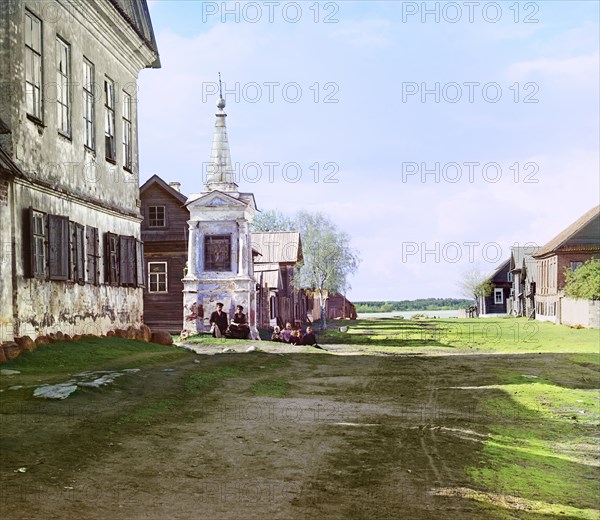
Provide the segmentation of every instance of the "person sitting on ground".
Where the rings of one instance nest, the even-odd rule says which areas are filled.
[[[249,335],[250,331],[249,327],[247,323],[246,316],[243,312],[243,308],[240,304],[236,306],[236,311],[233,316],[232,321],[229,328],[229,335],[231,338],[242,339],[247,339]]]
[[[278,342],[282,342],[281,330],[279,326],[275,326],[271,338],[272,341]]]
[[[296,345],[301,345],[302,343],[302,339],[300,335],[300,331],[296,329],[292,331],[292,333],[290,337],[290,343]]]
[[[283,342],[288,343],[292,342],[291,341],[292,329],[291,323],[287,322],[285,328],[281,333],[281,335]]]
[[[316,336],[315,335],[312,327],[308,326],[306,330],[306,334],[303,337],[302,341],[302,345],[310,346],[323,350],[327,350],[317,344]]]
[[[226,331],[228,327],[228,321],[227,314],[222,311],[223,307],[223,303],[219,302],[216,305],[217,310],[213,312],[210,317],[209,323],[211,324],[211,332],[213,337],[220,338],[224,337]]]

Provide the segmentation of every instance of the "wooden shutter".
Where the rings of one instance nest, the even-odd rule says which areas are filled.
[[[119,260],[120,282],[121,286],[135,286],[135,267],[136,263],[135,242],[134,237],[128,236],[119,236]]]
[[[27,239],[23,241],[29,246],[25,249],[26,263],[29,267],[27,274],[27,276],[31,278],[35,277],[35,246],[34,235],[33,208],[29,207],[26,211],[25,221],[26,223],[25,232]]]
[[[135,287],[136,283],[136,258],[135,237],[131,236],[127,238],[127,269],[128,275],[127,277],[129,286]]]
[[[128,285],[129,283],[128,263],[127,258],[127,237],[123,236],[119,236],[119,263],[120,279],[121,285]]]
[[[69,221],[68,217],[53,215],[48,215],[48,241],[49,245],[48,249],[49,263],[49,278],[52,280],[66,281],[68,279],[69,263]]]
[[[145,278],[144,247],[144,243],[138,240],[135,241],[136,251],[136,287],[145,287]]]
[[[84,231],[84,226],[76,223],[75,228],[75,281],[80,284],[84,284],[85,280],[84,272],[85,266]]]
[[[99,247],[99,234],[97,228],[86,226],[86,245],[87,255],[86,278],[88,282],[95,285],[99,285],[99,258],[100,254]]]

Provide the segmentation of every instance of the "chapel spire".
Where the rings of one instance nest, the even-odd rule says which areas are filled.
[[[225,119],[227,115],[223,110],[226,104],[222,94],[221,76],[219,72],[219,98],[217,105],[215,128],[211,153],[210,163],[208,167],[206,186],[208,191],[218,190],[226,192],[238,192],[238,186],[235,182],[235,176],[232,165],[226,127]]]

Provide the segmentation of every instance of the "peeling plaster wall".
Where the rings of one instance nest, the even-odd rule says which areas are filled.
[[[125,328],[131,325],[137,326],[141,323],[143,312],[142,289],[104,285],[104,273],[102,268],[100,277],[101,285],[97,286],[87,283],[80,285],[74,282],[50,281],[24,277],[27,271],[25,250],[28,246],[28,240],[24,233],[17,233],[15,237],[16,252],[16,267],[17,277],[15,335],[29,335],[33,337],[54,332],[73,334],[104,334],[116,328]],[[98,228],[101,237],[108,231],[121,235],[140,236],[139,220],[125,218],[107,211],[92,211],[85,206],[16,182],[15,187],[15,205],[17,209],[16,219],[24,222],[24,210],[30,206],[48,213],[68,216],[72,221]],[[103,248],[101,239],[101,253]]]
[[[4,176],[0,172],[0,343],[14,340],[13,319],[12,294],[12,275],[13,249],[11,239],[11,228],[12,226],[10,196],[11,183],[8,178]]]

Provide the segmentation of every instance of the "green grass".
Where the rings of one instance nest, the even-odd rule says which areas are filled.
[[[597,329],[577,329],[545,322],[529,321],[524,318],[448,319],[430,319],[408,320],[393,318],[383,319],[364,319],[351,322],[347,332],[339,332],[338,323],[331,323],[328,329],[319,333],[318,340],[323,344],[343,344],[367,347],[375,347],[379,350],[394,352],[421,353],[467,352],[472,353],[528,353],[535,352],[552,353],[567,352],[576,354],[597,355],[600,343],[600,335]]]
[[[358,347],[367,354],[370,350],[435,355],[450,353],[523,355],[545,354],[544,363],[527,362],[519,372],[512,368],[496,368],[489,378],[494,383],[481,388],[480,404],[489,438],[484,441],[480,464],[466,468],[466,473],[476,490],[514,497],[527,501],[531,510],[546,515],[572,514],[578,518],[599,518],[598,482],[600,475],[595,445],[600,424],[600,407],[598,399],[600,382],[600,332],[592,329],[576,329],[564,326],[513,318],[404,320],[389,318],[354,321],[346,333],[332,327],[319,335],[321,344],[345,344]]]
[[[32,352],[27,352],[12,360],[2,364],[2,368],[21,371],[25,375],[35,375],[62,374],[92,369],[100,370],[110,366],[111,369],[130,368],[158,361],[167,362],[181,358],[188,354],[179,349],[140,341],[115,338],[97,338],[72,342],[59,342],[48,345],[42,346]]]
[[[281,398],[287,396],[290,385],[285,377],[273,377],[275,378],[263,379],[256,382],[250,387],[250,392],[255,396],[270,397]]]
[[[197,395],[206,394],[213,390],[226,378],[240,376],[244,371],[242,367],[228,366],[223,367],[218,367],[209,371],[204,371],[191,374],[186,380],[185,385],[186,391],[190,394]]]
[[[595,438],[600,422],[599,394],[597,388],[574,388],[553,383],[550,379],[525,377],[522,373],[499,371],[498,378],[508,383],[485,387],[500,394],[483,399],[483,410],[491,420],[488,427],[490,433],[482,451],[483,467],[469,467],[467,473],[477,488],[536,501],[542,504],[545,514],[559,514],[567,507],[582,508],[577,514],[579,518],[594,518],[594,512],[589,510],[599,508],[598,481],[600,474],[596,459]],[[577,354],[576,359],[583,359],[587,365],[595,359]],[[595,366],[597,370],[598,360],[596,355]]]

